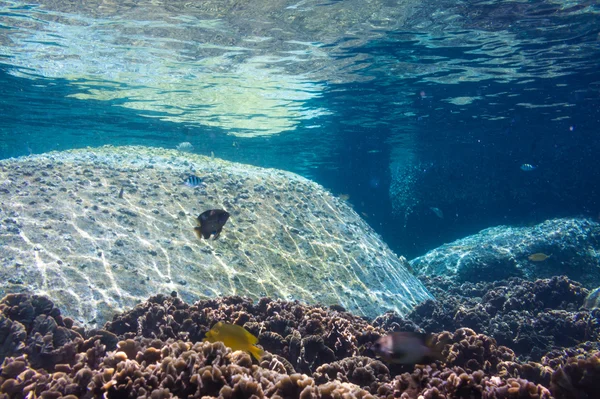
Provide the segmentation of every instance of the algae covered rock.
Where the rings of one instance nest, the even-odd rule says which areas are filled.
[[[341,306],[359,315],[375,316],[389,309],[404,314],[431,295],[362,219],[348,206],[315,183],[291,173],[254,167],[176,151],[138,147],[107,147],[59,152],[0,161],[0,234],[2,242],[0,279],[5,282],[0,289],[0,295],[11,292],[23,292],[47,295],[70,316],[84,323],[102,323],[116,312],[132,306],[151,295],[175,291],[187,302],[225,295],[244,295],[254,299],[265,296]],[[198,238],[194,233],[197,216],[208,209],[224,209],[231,215],[217,241]],[[204,183],[196,188],[182,184],[191,173],[200,177]]]
[[[593,288],[600,285],[600,223],[586,218],[560,218],[546,221],[535,226],[527,227],[499,226],[483,230],[478,233],[439,247],[418,258],[411,260],[410,264],[418,275],[437,276],[446,276],[459,283],[464,282],[492,281],[515,277],[530,279],[547,278],[558,275],[565,275],[571,279],[579,281],[587,288]]]

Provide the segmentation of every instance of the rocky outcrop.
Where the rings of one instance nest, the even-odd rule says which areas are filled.
[[[532,227],[522,227],[500,226],[486,229],[474,235],[446,244],[410,261],[411,266],[419,276],[443,276],[450,277],[456,282],[496,281],[512,277],[519,277],[532,280],[560,275],[565,275],[580,282],[588,288],[594,288],[600,285],[600,223],[587,219],[553,219]]]
[[[65,314],[90,325],[100,324],[110,319],[115,312],[129,308],[151,295],[176,291],[187,303],[222,295],[245,295],[255,299],[265,296],[329,305],[340,305],[357,314],[375,317],[387,309],[405,314],[421,301],[430,297],[429,293],[379,237],[348,205],[330,194],[317,184],[292,173],[237,164],[177,151],[136,147],[103,147],[98,149],[74,150],[0,161],[0,231],[3,247],[0,253],[0,280],[4,281],[0,294],[12,292],[43,293],[52,297]],[[214,208],[226,209],[231,215],[218,240],[200,239],[193,233],[197,215]],[[203,184],[195,188],[182,184],[191,173],[203,179]]]

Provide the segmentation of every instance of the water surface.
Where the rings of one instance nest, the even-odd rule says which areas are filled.
[[[174,148],[181,142],[191,142],[195,152],[241,162],[293,171],[315,180],[337,194],[347,194],[351,203],[397,252],[410,258],[442,243],[499,223],[527,224],[558,216],[575,215],[598,216],[599,167],[597,163],[600,78],[599,6],[590,1],[438,1],[432,4],[414,1],[318,1],[199,2],[157,1],[96,1],[74,4],[57,1],[0,1],[0,158],[64,149],[107,144],[136,144]],[[522,172],[521,164],[534,164],[536,171]],[[443,211],[442,219],[431,208]]]

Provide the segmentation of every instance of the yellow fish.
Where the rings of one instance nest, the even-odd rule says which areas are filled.
[[[550,257],[552,255],[547,255],[543,253],[535,253],[527,257],[529,260],[535,262],[539,262],[544,261]]]
[[[255,346],[258,341],[258,339],[241,326],[222,322],[218,322],[206,334],[204,341],[213,343],[216,342],[223,342],[224,345],[230,348],[234,351],[240,350],[248,352],[254,356],[259,362],[264,352],[263,350]]]

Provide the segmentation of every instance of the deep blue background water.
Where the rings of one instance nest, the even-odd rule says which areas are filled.
[[[147,117],[154,114],[120,107],[123,100],[83,100],[67,97],[82,90],[66,79],[17,77],[9,72],[26,68],[14,66],[8,56],[0,66],[0,158],[89,146],[133,144],[174,148],[184,140],[193,144],[195,152],[233,161],[293,171],[316,181],[337,194],[347,194],[352,205],[397,253],[411,258],[441,244],[497,224],[533,224],[549,218],[571,215],[599,218],[600,155],[600,65],[598,9],[562,21],[554,8],[536,10],[546,21],[545,30],[536,28],[539,20],[511,28],[519,15],[511,17],[506,8],[480,7],[482,11],[497,13],[491,18],[473,17],[463,24],[465,29],[512,30],[523,42],[512,50],[522,52],[523,63],[510,62],[501,66],[507,55],[476,52],[486,46],[504,46],[491,39],[485,45],[451,41],[453,37],[465,37],[465,32],[438,33],[439,40],[451,43],[437,48],[419,38],[419,34],[396,30],[335,55],[341,63],[348,56],[357,57],[358,74],[368,79],[347,82],[324,79],[316,82],[326,87],[319,97],[307,101],[304,107],[327,109],[331,114],[300,122],[296,130],[266,137],[239,138],[217,127],[194,126]],[[490,75],[474,79],[471,73],[492,64]],[[478,98],[470,103],[454,104],[445,100],[462,97]],[[410,206],[398,191],[404,188],[410,192]],[[519,169],[525,163],[538,167],[530,173]],[[570,28],[547,30],[560,22]],[[438,217],[430,208],[442,209],[444,218]],[[481,21],[496,24],[490,27]]]

